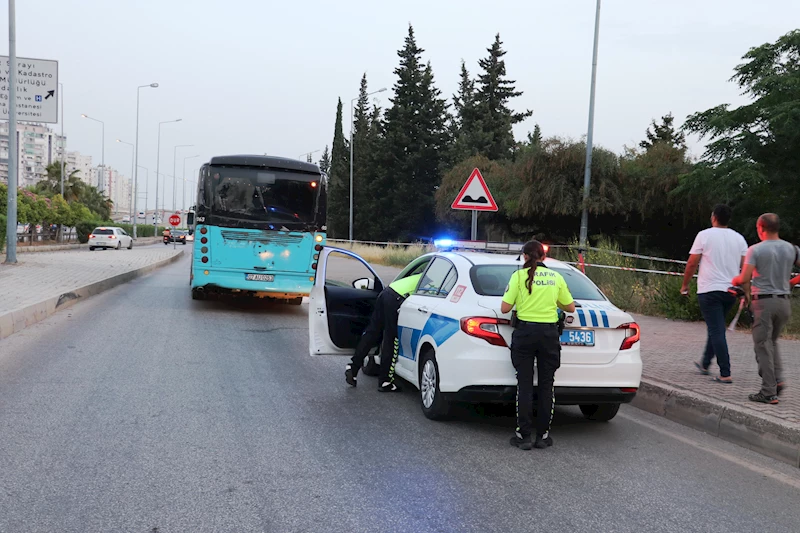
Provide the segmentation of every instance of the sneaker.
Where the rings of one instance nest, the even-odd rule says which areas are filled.
[[[780,396],[783,391],[786,387],[785,382],[782,381],[777,383],[777,395]]]
[[[758,393],[749,395],[748,397],[750,401],[774,405],[780,403],[777,396],[765,396],[760,392]]]
[[[519,437],[515,435],[509,441],[510,445],[514,446],[522,450],[532,450],[532,445],[531,438],[530,436],[524,437]]]
[[[357,387],[357,378],[355,373],[353,372],[352,365],[346,365],[345,375],[347,384],[353,387]]]
[[[398,385],[393,382],[385,382],[379,386],[378,391],[381,392],[401,392],[402,390]]]
[[[552,437],[548,436],[547,437],[537,436],[534,446],[538,449],[544,449],[553,445],[553,441]]]

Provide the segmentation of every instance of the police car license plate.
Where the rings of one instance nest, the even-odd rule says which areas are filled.
[[[251,281],[259,281],[270,282],[274,281],[274,275],[268,274],[246,274],[246,280]]]
[[[561,345],[572,346],[594,346],[595,342],[594,331],[588,330],[564,330],[561,335],[560,339]]]

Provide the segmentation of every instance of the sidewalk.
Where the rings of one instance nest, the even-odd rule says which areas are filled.
[[[135,247],[131,250],[112,250],[91,252],[84,250],[18,254],[17,265],[7,265],[0,263],[0,339],[42,320],[76,300],[90,296],[131,280],[158,267],[178,259],[185,250],[166,247],[140,248]],[[0,253],[0,260],[6,257]]]
[[[727,332],[733,381],[731,385],[712,382],[711,377],[719,372],[715,361],[710,365],[711,376],[702,376],[693,364],[700,359],[706,343],[706,328],[704,322],[683,322],[644,316],[634,316],[642,330],[642,342],[643,375],[642,386],[634,401],[635,406],[707,432],[796,466],[800,467],[800,358],[800,341],[783,339],[779,341],[787,387],[781,396],[778,406],[750,402],[748,395],[759,391],[761,383],[755,359],[751,334],[745,331]]]

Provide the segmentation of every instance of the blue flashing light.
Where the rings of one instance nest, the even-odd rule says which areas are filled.
[[[444,239],[435,239],[434,242],[434,246],[438,248],[446,248],[451,247],[454,245],[454,241],[451,239],[446,238]]]

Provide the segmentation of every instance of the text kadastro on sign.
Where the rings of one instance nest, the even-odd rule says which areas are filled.
[[[454,201],[451,207],[457,210],[490,211],[498,211],[498,207],[487,186],[484,179],[479,170],[475,168],[469,177]]]

